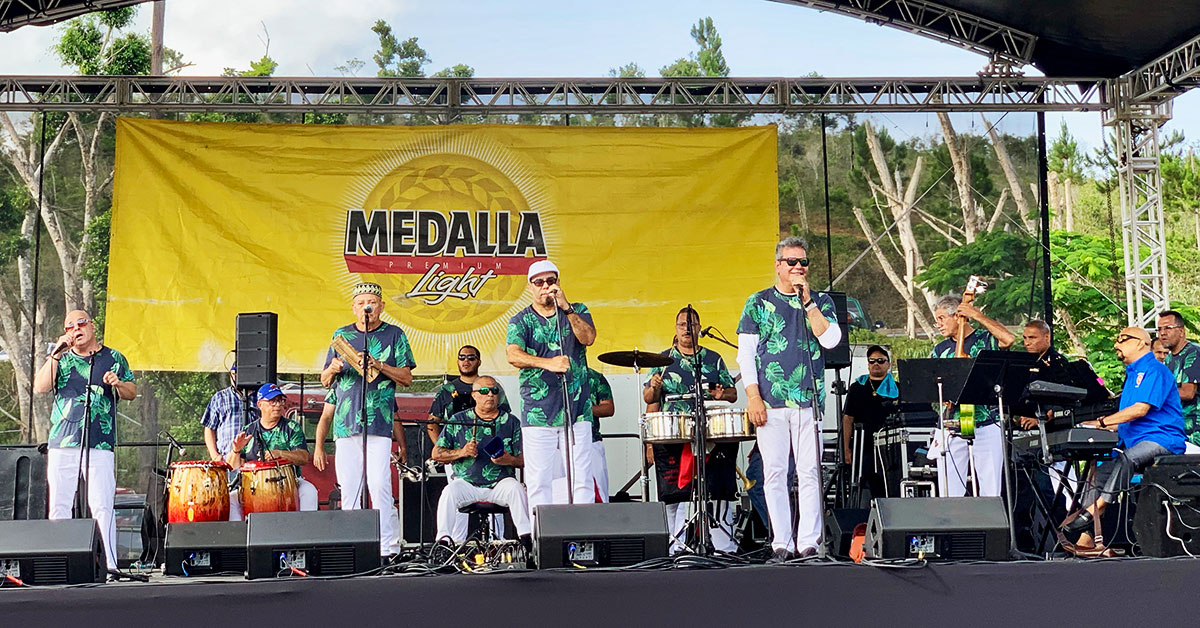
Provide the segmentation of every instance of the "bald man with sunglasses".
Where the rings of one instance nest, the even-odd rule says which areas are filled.
[[[99,526],[109,570],[116,570],[116,530],[113,506],[116,485],[115,472],[116,408],[119,400],[129,401],[137,396],[137,386],[126,358],[119,352],[100,343],[90,316],[81,309],[66,314],[63,335],[58,339],[57,346],[35,375],[34,391],[39,394],[54,393],[47,457],[49,493],[49,519],[71,519],[79,476],[85,475],[87,482],[87,502],[93,518]],[[90,416],[84,416],[90,403]]]

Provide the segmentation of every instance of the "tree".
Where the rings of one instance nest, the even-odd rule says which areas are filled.
[[[1087,164],[1086,156],[1080,151],[1077,140],[1069,133],[1065,119],[1060,125],[1060,132],[1048,148],[1047,157],[1048,170],[1055,175],[1051,181],[1050,204],[1052,208],[1061,209],[1062,217],[1058,222],[1060,227],[1070,231],[1075,230],[1074,205],[1076,195],[1074,189],[1084,178],[1083,167]]]
[[[722,43],[720,36],[711,17],[704,17],[691,27],[690,34],[698,46],[698,50],[667,65],[660,68],[660,75],[665,78],[680,77],[727,77],[730,71],[721,49]],[[713,126],[736,126],[747,116],[730,114],[713,114],[711,118]],[[678,124],[685,126],[703,126],[705,118],[703,114],[683,115],[675,114],[672,119]],[[660,124],[671,118],[659,117]]]
[[[379,69],[377,75],[381,77],[424,77],[424,66],[432,62],[426,51],[419,45],[417,36],[401,41],[395,36],[390,25],[380,18],[371,29],[379,38],[379,49],[372,57]]]

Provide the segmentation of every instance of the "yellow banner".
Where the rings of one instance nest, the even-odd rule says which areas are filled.
[[[139,370],[221,370],[234,343],[237,313],[270,311],[279,314],[279,373],[315,372],[321,369],[333,329],[351,323],[350,290],[360,280],[374,281],[384,286],[385,319],[404,328],[413,346],[419,373],[454,372],[457,348],[470,343],[482,349],[484,373],[512,373],[503,356],[507,320],[528,303],[525,272],[532,261],[549,258],[560,267],[565,295],[591,308],[599,335],[589,363],[610,373],[594,356],[618,349],[662,350],[670,345],[676,311],[691,302],[700,311],[703,325],[715,325],[732,338],[746,295],[772,283],[771,261],[777,226],[776,128],[686,129],[513,126],[385,127],[184,123],[124,118],[118,120],[106,337]]]

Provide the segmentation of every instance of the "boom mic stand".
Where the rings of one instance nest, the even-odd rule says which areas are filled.
[[[85,390],[84,416],[81,425],[81,449],[76,478],[75,508],[79,518],[89,518],[89,504],[87,499],[90,488],[90,452],[91,444],[90,431],[92,424],[92,384],[95,352],[91,352],[87,357],[88,368],[87,383]],[[110,569],[116,569],[117,565],[111,565]]]
[[[369,380],[369,356],[370,320],[369,316],[372,311],[372,307],[366,306],[363,314],[364,334],[364,342],[361,356],[362,376],[360,419],[362,430],[362,468],[359,499],[361,509],[368,509],[367,461],[368,451],[368,439],[367,387]]]
[[[824,412],[817,387],[818,375],[815,371],[811,350],[806,352],[811,385],[810,389],[814,428],[812,436],[815,440],[816,453],[817,483],[819,506],[816,515],[818,519],[818,528],[823,536],[824,526],[824,486],[820,476],[823,451],[822,427],[824,418]],[[823,351],[812,331],[807,312],[800,303],[802,310],[800,328],[802,332],[801,341],[807,344],[818,343],[818,351]],[[797,506],[793,520],[793,541],[798,530],[802,505],[799,499],[799,482],[797,482]],[[817,554],[824,557],[826,552],[824,540],[818,536]],[[802,290],[796,286],[796,299],[802,299]],[[816,294],[810,290],[810,296],[815,303]],[[802,548],[795,547],[796,553],[802,552]],[[798,459],[798,452],[792,454]],[[835,318],[833,325],[838,324]]]
[[[563,398],[564,406],[563,411],[565,436],[564,441],[568,504],[574,504],[574,498],[573,493],[574,489],[573,478],[574,474],[572,445],[574,440],[573,435],[574,413],[567,386],[567,381],[570,368],[570,358],[568,355],[568,371],[559,375]],[[564,317],[556,299],[554,301],[555,319],[560,346],[560,355],[566,356],[566,344],[563,334],[562,322]]]
[[[691,318],[694,308],[688,303],[685,316],[687,320],[689,332],[693,338],[692,368],[693,372],[692,393],[693,413],[695,420],[692,446],[694,478],[692,497],[695,513],[692,519],[697,525],[695,553],[701,556],[710,556],[713,552],[710,536],[710,525],[716,521],[708,512],[707,462],[707,417],[704,399],[704,393],[699,326],[692,324]]]

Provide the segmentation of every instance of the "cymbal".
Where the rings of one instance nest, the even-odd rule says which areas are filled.
[[[652,353],[636,350],[631,351],[614,351],[602,354],[597,357],[600,361],[611,365],[637,368],[648,367],[662,367],[671,365],[674,360],[658,353]]]

